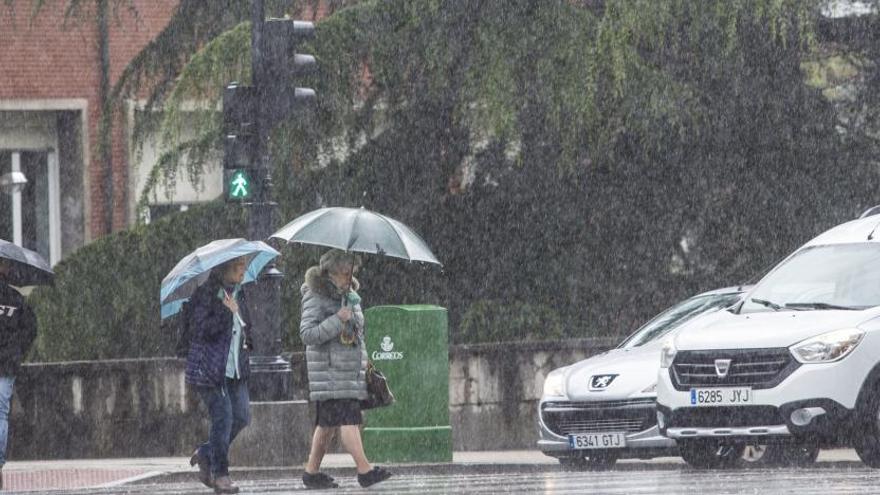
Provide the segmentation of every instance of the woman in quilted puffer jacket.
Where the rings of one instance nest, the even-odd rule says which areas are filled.
[[[387,479],[392,474],[380,467],[372,467],[365,456],[360,433],[362,418],[360,401],[367,397],[365,377],[367,364],[367,356],[364,340],[364,317],[357,292],[360,284],[354,276],[361,263],[358,256],[334,249],[322,255],[319,265],[312,267],[306,272],[305,281],[301,288],[302,298],[301,338],[306,347],[310,400],[316,403],[316,423],[309,458],[303,477],[303,484],[309,488],[334,488],[338,486],[330,476],[320,472],[320,464],[335,433],[339,430],[343,447],[350,453],[356,463],[359,485],[366,487]]]

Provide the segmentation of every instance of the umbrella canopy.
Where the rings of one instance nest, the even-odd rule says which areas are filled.
[[[280,253],[262,241],[249,241],[240,238],[217,240],[200,247],[180,260],[162,281],[160,296],[162,320],[179,311],[184,301],[190,297],[200,285],[207,280],[212,269],[228,261],[242,256],[247,258],[248,264],[243,283],[247,283],[256,280],[263,268]]]
[[[289,242],[325,246],[352,252],[379,254],[415,261],[441,264],[421,237],[403,223],[375,212],[361,208],[332,207],[319,209],[300,216],[277,231],[271,237],[283,239]]]
[[[49,264],[40,254],[4,240],[0,239],[0,258],[4,259],[11,265],[11,269],[5,278],[6,283],[19,287],[38,285],[49,285],[53,283],[54,273]]]

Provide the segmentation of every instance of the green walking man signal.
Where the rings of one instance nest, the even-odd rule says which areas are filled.
[[[248,196],[248,191],[247,186],[249,185],[248,181],[244,176],[243,172],[239,172],[235,175],[231,185],[235,187],[232,189],[231,196],[234,197],[239,197],[243,198]]]
[[[253,194],[253,187],[252,180],[246,170],[242,169],[234,169],[229,172],[226,187],[228,200],[238,201],[250,199]]]

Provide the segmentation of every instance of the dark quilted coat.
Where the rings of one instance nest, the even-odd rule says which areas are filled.
[[[233,321],[233,313],[226,307],[218,296],[218,292],[223,286],[213,277],[195,291],[189,302],[191,306],[190,325],[194,332],[187,359],[186,370],[186,383],[196,386],[219,386],[223,383],[232,335]],[[246,380],[249,375],[249,353],[253,348],[250,332],[250,321],[244,292],[239,290],[238,301],[241,315],[246,325],[243,329],[242,348],[239,355],[239,367],[241,378]]]

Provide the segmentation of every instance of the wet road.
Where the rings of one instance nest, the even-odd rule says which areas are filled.
[[[754,469],[719,471],[699,471],[673,465],[657,466],[642,471],[638,466],[607,472],[565,472],[554,466],[519,470],[513,466],[493,472],[461,472],[445,474],[422,472],[403,473],[368,489],[359,488],[353,476],[338,475],[339,489],[315,493],[344,493],[443,494],[526,493],[657,494],[686,493],[763,494],[847,494],[880,493],[880,470],[873,470],[856,463],[821,463],[809,469]],[[52,492],[70,494],[145,494],[214,493],[198,483],[171,481],[160,483],[147,483],[109,488]],[[242,493],[263,494],[289,493],[305,491],[298,479],[290,478],[239,480]]]

